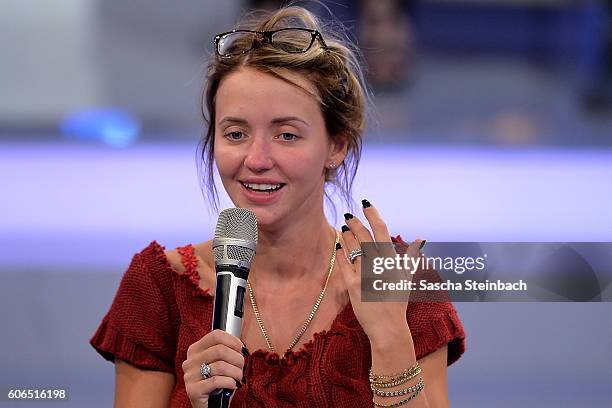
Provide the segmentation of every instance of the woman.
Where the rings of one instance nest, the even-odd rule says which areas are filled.
[[[211,332],[215,269],[210,241],[165,252],[155,241],[136,256],[125,274],[112,306],[90,343],[106,358],[116,363],[116,406],[171,407],[207,407],[210,393],[219,388],[235,389],[231,407],[361,407],[388,406],[398,403],[421,407],[448,407],[446,367],[464,352],[464,331],[451,303],[364,302],[360,300],[360,255],[354,252],[362,242],[392,242],[385,223],[373,205],[364,199],[363,212],[367,225],[350,213],[345,214],[346,224],[339,232],[325,218],[323,207],[326,184],[336,184],[350,201],[350,186],[359,159],[366,101],[362,78],[354,53],[331,33],[325,33],[313,15],[300,7],[289,7],[245,21],[241,27],[252,31],[228,32],[216,37],[216,55],[210,66],[205,97],[210,124],[202,149],[208,172],[208,189],[215,196],[212,167],[215,162],[223,185],[236,207],[251,209],[257,215],[259,234],[256,256],[251,268],[241,339],[220,331]],[[398,250],[417,255],[421,240],[408,244],[396,239]]]

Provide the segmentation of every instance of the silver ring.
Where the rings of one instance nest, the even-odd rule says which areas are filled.
[[[352,265],[355,261],[357,257],[364,255],[364,252],[360,249],[362,248],[358,248],[353,250],[349,253],[349,259]]]
[[[202,363],[201,367],[200,368],[200,372],[203,379],[207,379],[211,377],[212,376],[211,371],[211,367],[206,363]]]

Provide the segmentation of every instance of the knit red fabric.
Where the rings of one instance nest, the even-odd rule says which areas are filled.
[[[176,379],[170,406],[191,408],[183,378],[182,364],[188,347],[209,332],[212,324],[213,296],[199,287],[199,278],[193,246],[188,245],[179,249],[186,272],[180,274],[171,266],[164,252],[164,248],[154,241],[134,257],[121,282],[111,307],[89,343],[106,359],[114,362],[116,357],[140,368],[172,373]],[[282,356],[259,349],[246,358],[244,371],[247,383],[235,392],[231,407],[288,407],[313,408],[322,407],[349,408],[372,407],[372,394],[368,380],[371,358],[369,342],[349,303],[336,317],[329,330],[315,334],[313,339],[297,352],[289,351]],[[464,331],[453,305],[447,302],[408,302],[407,319],[413,337],[416,354],[419,359],[448,343],[448,365],[453,364],[465,350]]]

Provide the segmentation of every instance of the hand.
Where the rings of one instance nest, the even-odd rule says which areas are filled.
[[[187,351],[187,358],[182,365],[186,390],[193,408],[207,408],[210,394],[217,389],[236,389],[240,387],[243,376],[244,358],[242,353],[243,345],[240,339],[222,330],[214,330],[207,334],[198,341],[190,346]],[[204,380],[200,370],[203,363],[207,363],[211,369],[211,376]]]
[[[349,213],[345,214],[346,223],[349,229],[342,234],[344,252],[339,251],[339,264],[355,315],[368,337],[372,345],[383,345],[391,339],[397,339],[411,336],[406,317],[408,295],[404,301],[361,302],[361,270],[362,256],[357,257],[352,265],[347,257],[351,251],[362,247],[362,243],[371,242],[384,243],[374,250],[373,245],[369,246],[367,256],[370,260],[376,257],[395,257],[396,253],[386,225],[378,211],[365,199],[363,212],[368,222],[372,232],[366,228],[360,220]],[[423,240],[414,240],[406,250],[406,256],[419,257],[419,246]]]

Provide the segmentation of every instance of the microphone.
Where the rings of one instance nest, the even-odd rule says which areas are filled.
[[[247,280],[251,264],[256,252],[256,247],[258,235],[256,215],[251,210],[239,208],[231,208],[222,211],[219,216],[213,241],[213,252],[215,260],[216,276],[216,285],[214,305],[212,330],[221,329],[239,338],[242,329],[244,298],[247,286]],[[230,398],[234,391],[230,389],[214,390],[208,402],[210,408],[224,408],[229,407]]]

